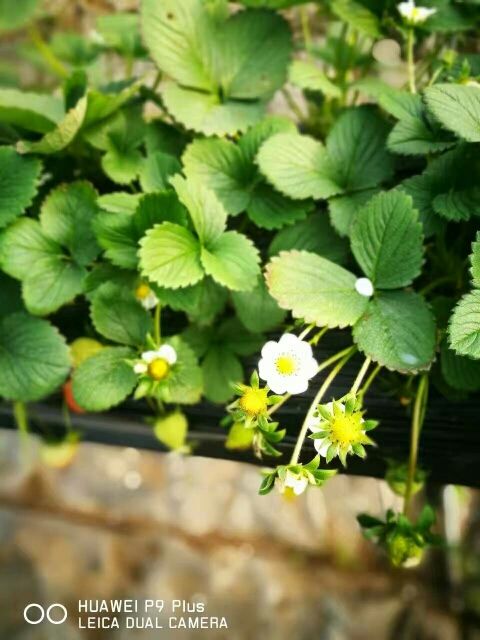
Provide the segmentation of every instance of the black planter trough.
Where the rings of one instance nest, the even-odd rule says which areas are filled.
[[[480,487],[480,431],[478,406],[480,401],[478,394],[456,402],[446,399],[432,386],[426,417],[421,436],[419,455],[419,464],[429,472],[429,480],[434,483]],[[354,456],[348,458],[348,466],[344,471],[349,474],[384,477],[387,459],[406,460],[409,452],[410,424],[409,409],[383,390],[381,383],[374,383],[367,394],[365,404],[370,418],[379,420],[381,425],[372,433],[378,447],[369,447],[366,461]],[[111,445],[161,451],[167,450],[155,437],[150,426],[145,423],[144,417],[152,414],[145,403],[129,401],[105,414],[71,414],[72,426],[81,433],[83,440]],[[218,424],[225,414],[224,407],[205,402],[191,407],[183,407],[191,425],[189,437],[195,455],[232,460],[267,466],[275,464],[275,459],[258,460],[251,452],[233,451],[225,449],[226,431]],[[287,437],[277,446],[284,454],[278,461],[288,463],[303,418],[318,387],[316,382],[306,393],[291,399],[276,414],[281,426],[287,428]],[[65,423],[60,400],[59,396],[47,402],[29,405],[31,431],[41,434],[62,433]],[[340,397],[349,389],[362,361],[359,355],[349,363],[332,384],[329,396]],[[317,359],[321,361],[338,352],[345,344],[345,334],[332,332],[322,340],[316,352]],[[5,428],[16,428],[11,403],[0,403],[0,425]],[[314,455],[313,441],[307,439],[301,459],[307,460]],[[247,363],[247,372],[255,366],[256,359]]]

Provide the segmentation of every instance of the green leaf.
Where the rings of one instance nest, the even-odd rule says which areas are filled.
[[[135,355],[128,347],[112,347],[103,349],[83,362],[73,373],[73,394],[76,401],[80,406],[89,411],[104,411],[122,402],[133,390],[137,383],[137,376],[134,372],[132,365],[126,361]]]
[[[428,370],[435,356],[436,336],[435,321],[430,309],[422,296],[413,292],[400,291],[396,292],[381,292],[369,303],[364,315],[353,328],[353,336],[358,348],[375,362],[389,369],[403,373],[412,373],[421,370]]]
[[[17,217],[22,214],[31,203],[37,191],[37,185],[41,169],[41,165],[38,160],[31,158],[25,158],[16,153],[14,149],[7,147],[0,147],[0,228],[7,226]]]
[[[83,285],[86,273],[84,268],[60,255],[52,255],[35,263],[28,274],[23,278],[22,289],[24,301],[27,308],[34,315],[46,315],[55,311],[65,304],[70,302],[83,291]]]
[[[180,163],[175,156],[159,151],[149,154],[142,164],[140,172],[140,183],[143,191],[147,193],[162,191],[169,187],[169,178],[180,171],[181,167]]]
[[[385,144],[388,128],[384,121],[373,111],[368,107],[357,107],[344,112],[337,121],[328,136],[326,145],[328,156],[335,170],[335,180],[342,190],[349,191],[373,187],[390,178],[393,173],[393,166],[391,157],[385,149]]]
[[[331,328],[353,325],[365,311],[369,300],[355,291],[356,276],[330,261],[315,254],[302,251],[281,252],[279,257],[274,257],[267,266],[266,275],[267,284],[271,295],[275,298],[281,308],[290,310],[295,318],[302,318],[307,323],[314,323],[319,326],[327,326]]]
[[[38,5],[38,0],[19,0],[13,3],[11,0],[0,0],[0,32],[13,30],[21,27],[31,19]]]
[[[231,215],[235,215],[245,210],[249,200],[249,195],[245,188],[245,177],[248,177],[248,168],[240,148],[232,142],[224,139],[206,138],[208,139],[195,139],[186,149],[182,157],[186,177],[198,179],[204,185],[213,190]]]
[[[69,110],[62,121],[58,123],[57,127],[47,133],[37,142],[22,141],[17,144],[17,148],[20,153],[35,153],[48,155],[60,151],[68,146],[74,139],[83,123],[85,117],[87,106],[87,98],[83,97],[77,103],[75,107]]]
[[[93,227],[98,243],[105,251],[105,255],[112,263],[118,267],[129,269],[136,269],[138,261],[137,255],[138,247],[138,243],[133,226],[133,217],[131,213],[105,213],[103,212],[97,215],[93,223]]]
[[[167,305],[175,310],[184,311],[194,321],[199,325],[209,325],[214,319],[223,309],[227,300],[227,290],[215,283],[210,277],[206,277],[195,285],[179,289],[172,289],[156,288],[156,292],[162,305]]]
[[[372,198],[378,191],[377,189],[368,189],[347,195],[337,196],[330,199],[328,205],[330,218],[332,225],[341,236],[349,236],[352,225],[359,210]]]
[[[166,83],[162,89],[163,100],[170,114],[188,129],[210,136],[216,135],[220,136],[233,135],[244,131],[261,119],[265,110],[265,103],[261,101],[246,101],[222,100],[217,95],[184,88],[172,83]]]
[[[166,222],[151,228],[140,242],[139,256],[141,272],[148,278],[160,286],[171,288],[178,288],[194,284],[203,278],[204,274],[200,260],[200,245],[193,235],[185,228],[177,224]]]
[[[128,213],[133,214],[137,207],[142,194],[132,194],[124,192],[112,192],[114,193],[105,194],[97,198],[97,202],[101,209],[113,213]]]
[[[0,237],[0,263],[5,272],[15,278],[20,279],[26,278],[35,268],[38,263],[57,256],[61,255],[61,247],[55,242],[44,235],[39,222],[30,218],[21,218],[5,230]]]
[[[176,411],[164,417],[156,418],[153,427],[154,434],[159,441],[173,451],[182,449],[185,445],[188,432],[188,422],[184,414],[178,411]]]
[[[473,187],[473,188],[455,191],[453,190],[437,195],[433,200],[433,208],[436,213],[447,220],[456,221],[469,220],[472,215],[480,215],[480,187]]]
[[[450,346],[460,355],[468,356],[473,358],[480,359],[480,290],[474,290],[463,297],[457,305],[452,316],[449,328],[449,336]]]
[[[327,216],[323,213],[318,212],[309,216],[306,220],[299,222],[292,226],[284,229],[277,234],[272,241],[269,248],[269,255],[272,256],[284,251],[288,251],[292,249],[302,250],[318,254],[336,263],[344,263],[349,253],[349,248],[347,243],[344,239],[340,238],[330,224]]]
[[[304,219],[313,206],[311,202],[297,201],[292,200],[275,191],[271,186],[262,182],[256,185],[251,194],[251,199],[247,208],[247,215],[257,226],[269,230],[282,228],[286,225],[290,225],[297,221]]]
[[[259,271],[259,256],[258,251],[250,240],[245,236],[234,231],[224,232],[215,242],[209,244],[208,249],[202,246],[201,255],[201,262],[206,272],[218,283],[234,291],[245,291],[250,290],[254,287]]]
[[[236,355],[243,356],[249,356],[259,351],[263,345],[264,341],[263,336],[256,333],[252,333],[244,329],[240,321],[236,318],[229,318],[223,322],[215,331],[213,340],[218,343],[222,343],[228,346]]]
[[[44,134],[52,130],[61,121],[64,116],[64,109],[61,99],[47,94],[39,94],[30,92],[26,92],[13,88],[2,88],[0,91],[0,121],[23,129],[37,133]]]
[[[151,316],[136,299],[132,291],[111,283],[105,283],[95,293],[91,307],[91,315],[93,324],[97,332],[112,341],[131,346],[140,346],[144,344],[147,334],[152,328]]]
[[[205,187],[199,180],[191,178],[187,180],[178,175],[171,179],[171,184],[175,189],[180,200],[188,210],[194,226],[201,243],[207,246],[217,241],[220,237],[225,229],[227,217],[227,213],[222,204],[218,199],[213,191]]]
[[[247,292],[236,292],[232,294],[233,303],[238,317],[247,329],[253,332],[263,332],[270,331],[280,325],[283,321],[285,317],[285,311],[281,310],[276,302],[270,295],[267,289],[263,278],[260,277],[255,288],[251,291]]]
[[[135,180],[141,171],[143,160],[143,156],[139,150],[132,148],[120,150],[112,144],[109,149],[102,159],[102,167],[107,176],[114,182],[118,184],[129,184]]]
[[[480,390],[480,362],[465,356],[457,355],[453,350],[449,348],[446,341],[442,344],[441,353],[441,368],[444,379],[452,388],[462,391],[472,392]]]
[[[100,250],[97,244],[92,227],[92,222],[98,211],[96,200],[98,195],[92,185],[86,182],[76,182],[62,185],[52,190],[43,202],[40,215],[40,223],[45,234],[58,243],[68,248],[75,260],[82,265],[87,265],[96,258]]]
[[[177,354],[177,360],[164,384],[160,386],[158,393],[163,401],[168,403],[189,404],[196,404],[200,399],[203,387],[202,380],[202,373],[196,357],[192,349],[178,336],[174,336],[165,340],[165,343],[171,345],[175,350]]]
[[[112,49],[129,57],[133,57],[142,53],[141,41],[139,27],[139,19],[136,13],[118,12],[113,14],[105,15],[98,17],[96,21],[97,30],[107,46]]]
[[[391,152],[403,155],[426,155],[440,152],[450,148],[455,145],[455,140],[452,140],[445,132],[433,127],[427,122],[425,118],[413,118],[401,121],[396,124],[390,133],[387,140],[387,147]]]
[[[208,351],[203,361],[202,366],[204,385],[204,393],[207,399],[216,403],[225,403],[234,395],[233,384],[243,381],[243,367],[235,354],[226,346],[221,345],[213,345]]]
[[[0,271],[0,317],[6,316],[15,312],[24,310],[24,306],[22,301],[20,284],[19,282]]]
[[[287,196],[297,199],[313,198],[315,199],[326,198],[341,192],[342,188],[336,183],[337,176],[325,149],[321,143],[308,136],[291,133],[280,133],[269,138],[261,147],[257,157],[258,163],[261,171],[276,189]]]
[[[69,351],[64,339],[54,327],[47,321],[29,316],[23,313],[17,313],[7,316],[0,320],[0,395],[9,400],[16,400],[26,402],[37,401],[53,392],[66,380],[70,367]]]
[[[413,206],[412,199],[399,191],[394,190],[375,195],[358,213],[350,233],[352,251],[358,263],[376,287],[384,289],[393,289],[407,286],[420,274],[423,258],[423,240],[422,227],[418,220],[418,215]]]
[[[330,98],[339,98],[341,95],[341,91],[326,75],[315,63],[303,60],[295,60],[290,67],[289,72],[289,81],[300,88],[308,91],[319,92]]]
[[[372,38],[376,38],[381,37],[380,22],[377,16],[359,2],[352,0],[333,0],[331,7],[334,13],[343,21],[356,30],[363,34]]]
[[[476,87],[454,84],[438,84],[425,89],[425,99],[428,108],[441,124],[447,129],[455,133],[462,138],[470,142],[480,142],[480,90]]]

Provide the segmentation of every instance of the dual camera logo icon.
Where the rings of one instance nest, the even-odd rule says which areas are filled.
[[[28,624],[35,625],[42,623],[45,619],[52,624],[57,625],[63,624],[67,618],[67,609],[62,605],[58,603],[52,604],[47,608],[35,603],[31,603],[25,607],[23,614],[25,620]]]

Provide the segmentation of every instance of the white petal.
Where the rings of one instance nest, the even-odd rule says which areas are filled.
[[[285,378],[286,388],[287,392],[291,394],[299,394],[305,392],[308,388],[308,379],[304,377],[296,376],[290,376],[289,378]]]
[[[158,305],[159,301],[156,295],[152,292],[150,292],[142,301],[141,299],[141,303],[144,308],[148,310],[152,309]]]
[[[133,368],[134,372],[138,374],[142,374],[147,372],[148,368],[147,364],[144,362],[139,362],[135,364]]]
[[[157,353],[157,357],[162,358],[168,362],[172,366],[177,360],[177,354],[174,348],[170,345],[164,344],[158,349]]]
[[[313,441],[314,442],[314,446],[318,454],[323,457],[326,457],[328,449],[329,449],[330,444],[331,443],[327,440],[318,439]]]
[[[273,341],[267,341],[269,342],[265,343],[261,351],[262,358],[264,358],[269,360],[273,360],[276,356],[278,352],[278,343]]]
[[[318,372],[318,362],[311,356],[309,359],[302,363],[302,365],[299,374],[303,375],[309,379],[314,377]]]
[[[143,360],[148,363],[152,362],[155,358],[159,357],[157,351],[151,350],[142,353],[142,360]]]
[[[308,423],[308,429],[314,433],[320,430],[320,425],[323,419],[319,416],[314,416],[312,417],[311,417]]]
[[[277,374],[273,374],[263,378],[266,382],[267,385],[271,390],[274,394],[283,394],[288,391],[287,382],[286,378]]]
[[[299,346],[303,344],[307,344],[309,347],[308,343],[304,343],[295,335],[290,333],[287,333],[282,335],[280,339],[278,344],[281,351],[288,350],[292,352],[298,354]]]
[[[266,380],[273,375],[277,374],[273,361],[262,357],[258,363],[258,370],[259,376],[262,380]]]
[[[306,489],[308,485],[308,479],[303,476],[297,480],[296,481],[293,487],[293,490],[295,495],[299,495],[303,493]]]
[[[307,341],[298,340],[295,348],[295,352],[301,360],[307,360],[312,358],[313,354],[311,345]]]

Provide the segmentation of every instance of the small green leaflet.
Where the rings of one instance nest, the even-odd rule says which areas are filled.
[[[425,89],[425,99],[428,108],[439,122],[447,129],[454,132],[460,137],[470,142],[480,142],[480,91],[479,87],[454,84],[438,84]]]
[[[146,337],[152,326],[151,316],[136,299],[132,290],[110,283],[106,283],[99,287],[94,295],[91,307],[91,318],[96,331],[109,340],[130,346],[140,346],[144,344]]]
[[[399,191],[393,190],[389,192],[382,192],[375,196],[359,211],[351,229],[350,235],[352,250],[357,261],[364,272],[376,287],[384,289],[394,289],[407,286],[420,274],[423,258],[423,242],[422,227],[418,220],[418,215],[413,206],[412,199]]]
[[[266,269],[266,280],[270,293],[282,308],[290,310],[295,318],[303,318],[306,323],[314,323],[319,326],[327,326],[331,328],[350,326],[354,324],[366,310],[368,299],[357,292],[355,288],[356,276],[345,269],[313,253],[295,251],[281,252],[278,257],[272,258]]]
[[[353,336],[358,348],[375,362],[391,370],[408,373],[429,369],[435,356],[436,330],[433,314],[422,296],[413,292],[404,291],[380,292],[369,303],[364,315],[356,324],[353,330]]]
[[[451,318],[449,329],[449,342],[451,347],[460,355],[468,356],[473,358],[480,359],[480,290],[474,290],[462,298],[456,307]]]
[[[29,92],[25,92],[12,88],[2,88],[0,91],[0,120],[4,123],[19,127],[23,129],[37,133],[44,134],[54,129],[56,125],[60,123],[65,114],[61,99],[47,94],[40,94]]]
[[[471,270],[472,280],[475,287],[480,288],[480,232],[477,232],[476,241],[472,245],[471,266]]]
[[[233,303],[238,317],[246,328],[250,331],[255,332],[263,332],[270,331],[280,325],[285,318],[285,311],[282,310],[268,292],[263,278],[259,278],[256,286],[252,291],[244,292],[237,292],[232,294]]]
[[[21,157],[14,149],[7,147],[0,147],[0,228],[7,226],[17,217],[22,214],[31,203],[37,191],[37,186],[42,164],[37,159]]]
[[[70,368],[69,350],[64,339],[54,327],[47,321],[29,316],[24,313],[14,313],[3,318],[0,322],[0,395],[6,399],[26,402],[37,401],[47,396],[57,389],[66,379]]]
[[[83,362],[73,373],[73,394],[76,401],[80,406],[89,411],[103,411],[119,404],[132,392],[137,383],[137,376],[128,360],[134,358],[134,352],[126,347],[112,347],[103,349]]]
[[[480,390],[480,362],[465,356],[457,355],[453,350],[449,348],[447,342],[444,341],[441,348],[441,368],[444,379],[451,387],[457,390],[471,392]]]
[[[289,81],[300,88],[308,91],[319,92],[330,98],[337,98],[341,96],[341,91],[326,75],[317,65],[312,62],[303,60],[295,60],[289,68]]]
[[[189,345],[179,336],[174,336],[165,340],[165,344],[169,344],[175,349],[177,356],[177,360],[165,382],[159,386],[158,393],[159,399],[167,403],[186,404],[196,404],[200,399],[203,387],[202,373],[195,354]]]

